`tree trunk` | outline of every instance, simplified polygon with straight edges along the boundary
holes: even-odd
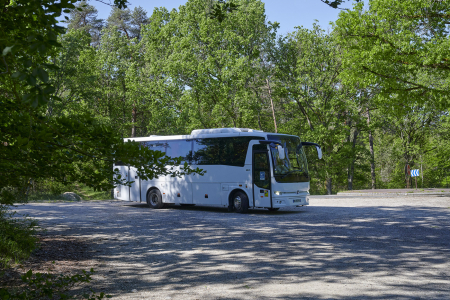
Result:
[[[369,128],[369,143],[370,153],[371,173],[372,185],[372,189],[376,189],[376,182],[375,169],[374,156],[373,139],[372,132]],[[370,113],[368,108],[367,110],[367,121],[368,127],[370,124]]]
[[[332,195],[332,178],[328,178],[326,179],[327,195]]]
[[[421,155],[421,161],[420,170],[421,180],[421,184],[422,190],[424,186],[423,181],[423,168],[422,170],[423,160]]]
[[[352,148],[352,152],[353,156],[352,159],[348,172],[348,190],[353,190],[353,181],[354,173],[355,157],[354,153],[355,155],[356,142],[359,131],[355,128],[355,130],[353,134]]]
[[[135,105],[132,110],[132,124],[133,124],[132,126],[131,137],[136,137],[136,125],[137,113]]]
[[[273,116],[275,131],[276,134],[277,132],[277,126],[275,114],[273,102],[271,95],[271,90],[269,82],[270,81],[266,78],[267,87],[268,87],[269,96],[271,104],[271,105]]]
[[[260,113],[259,111],[258,114],[258,122],[259,130],[262,130],[261,122]]]
[[[408,170],[409,172],[409,164],[407,161],[405,164],[405,174],[406,188],[409,189],[410,187],[409,174]]]

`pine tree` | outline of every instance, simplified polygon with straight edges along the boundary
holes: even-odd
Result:
[[[90,34],[91,38],[90,45],[94,46],[98,45],[100,39],[101,31],[104,25],[104,19],[97,19],[98,11],[93,5],[88,5],[86,1],[82,1],[75,4],[76,8],[71,10],[69,20],[65,21],[68,25],[68,30],[73,30],[80,29],[85,31]]]

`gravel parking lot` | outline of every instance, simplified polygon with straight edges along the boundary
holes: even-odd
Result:
[[[39,220],[42,227],[48,228],[47,233],[73,237],[88,241],[95,253],[96,270],[94,290],[107,292],[117,299],[361,299],[450,299],[450,197],[369,197],[317,196],[310,199],[310,206],[283,210],[273,213],[263,210],[252,210],[247,214],[228,213],[225,208],[187,207],[176,206],[153,211],[143,204],[118,201],[36,203],[18,206],[17,211]]]

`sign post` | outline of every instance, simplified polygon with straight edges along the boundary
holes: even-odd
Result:
[[[419,169],[413,169],[415,170],[411,170],[411,177],[414,177],[415,178],[416,190],[417,188],[417,178],[419,175]]]

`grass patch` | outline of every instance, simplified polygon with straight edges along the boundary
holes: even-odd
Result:
[[[65,192],[73,192],[80,196],[82,200],[108,200],[112,199],[110,191],[96,191],[92,188],[84,185],[75,185],[68,187],[64,190],[60,191],[57,193],[49,191],[47,192],[35,192],[28,195],[28,202],[52,202],[63,201],[67,200],[61,195]]]
[[[78,185],[77,188],[74,192],[81,196],[82,200],[108,200],[112,199],[111,196],[111,192],[109,191],[95,191],[93,188],[82,185]]]

